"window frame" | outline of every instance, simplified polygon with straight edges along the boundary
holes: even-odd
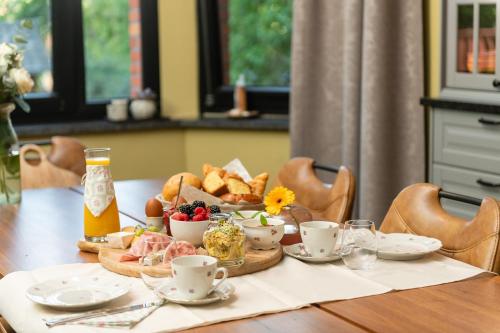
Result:
[[[443,85],[444,89],[465,89],[482,91],[487,92],[497,92],[499,88],[495,88],[492,84],[493,80],[500,77],[499,73],[500,69],[500,55],[498,51],[500,39],[500,18],[498,14],[499,5],[496,0],[445,0],[443,7],[443,35],[444,39],[443,48],[443,60],[442,67],[445,73],[444,74],[445,81]],[[479,49],[478,45],[479,27],[479,5],[495,4],[497,9],[496,22],[496,32],[495,41],[497,50],[495,64],[495,74],[477,73],[477,62]],[[457,7],[460,5],[472,5],[474,9],[473,20],[473,73],[467,73],[457,72],[456,68],[457,64],[457,36],[458,32],[457,21],[458,12]]]
[[[199,70],[200,111],[202,118],[206,112],[225,112],[233,108],[234,104],[233,100],[234,90],[234,86],[224,85],[222,74],[223,74],[223,60],[221,52],[221,47],[218,6],[217,0],[197,0],[198,27],[199,43]],[[257,110],[262,114],[275,114],[288,115],[289,106],[290,86],[246,86],[248,108],[251,110]]]
[[[95,119],[102,119],[106,117],[106,105],[109,101],[86,102],[85,85],[85,65],[83,27],[83,16],[81,0],[51,0],[50,2],[53,43],[52,48],[52,71],[54,83],[53,93],[43,93],[31,94],[25,98],[33,110],[28,114],[20,111],[12,113],[12,119],[15,124],[47,122],[81,121]],[[159,68],[158,21],[157,0],[139,0],[141,16],[142,70],[143,68],[142,83],[144,88],[149,87],[159,94],[160,90]]]

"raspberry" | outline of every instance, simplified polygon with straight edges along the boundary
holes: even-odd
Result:
[[[196,200],[192,202],[192,206],[196,208],[197,207],[206,208],[206,205],[204,201],[198,200]]]
[[[171,220],[172,219],[180,221],[187,221],[189,220],[189,216],[186,214],[178,212],[176,212],[171,216]]]
[[[193,221],[202,221],[206,220],[206,214],[198,214],[193,217]]]
[[[194,215],[198,215],[202,214],[200,215],[206,214],[206,209],[202,207],[196,207],[194,210]]]

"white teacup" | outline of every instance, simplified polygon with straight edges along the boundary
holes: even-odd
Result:
[[[194,255],[190,256],[183,256],[173,259],[171,263],[173,279],[178,292],[183,297],[188,300],[202,299],[212,292],[227,278],[228,274],[227,269],[222,267],[217,268],[217,259],[211,256],[199,255]],[[223,277],[213,286],[214,279],[218,272],[223,272]]]
[[[338,237],[339,230],[339,226],[336,222],[322,221],[312,221],[300,223],[300,232],[303,244],[304,244],[307,252],[314,257],[326,257],[332,254],[334,248]]]

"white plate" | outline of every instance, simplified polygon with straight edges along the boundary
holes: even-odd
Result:
[[[378,247],[378,257],[382,259],[391,260],[412,260],[419,259],[430,253],[437,251],[443,246],[440,240],[423,236],[403,233],[397,233],[385,234],[378,232],[377,235]]]
[[[204,298],[195,300],[189,300],[185,299],[182,295],[180,295],[176,288],[173,279],[164,283],[158,288],[156,290],[158,294],[168,301],[179,304],[186,305],[203,305],[225,300],[226,300],[234,293],[235,289],[233,285],[227,281],[223,282],[214,292]]]
[[[288,255],[297,259],[308,262],[322,263],[334,261],[339,260],[340,256],[336,253],[334,253],[326,257],[313,257],[307,253],[303,244],[302,243],[298,243],[292,245],[284,246],[283,251]]]
[[[93,307],[109,302],[126,294],[130,288],[130,282],[123,282],[101,277],[72,277],[50,280],[36,284],[27,289],[26,296],[31,300],[36,303],[60,309],[69,310],[74,310]]]

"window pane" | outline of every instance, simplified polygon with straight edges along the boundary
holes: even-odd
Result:
[[[25,50],[23,66],[29,71],[33,78],[35,83],[33,92],[44,93],[52,92],[53,87],[52,66],[52,38],[50,12],[50,0],[0,0],[0,43],[5,42],[12,43],[14,36],[20,35],[27,40],[27,44],[19,44],[20,48]],[[30,19],[33,24],[32,30],[21,28],[20,21],[24,19]]]
[[[474,63],[473,54],[473,5],[458,5],[458,15],[457,44],[457,72],[466,72],[471,73],[473,70],[473,61]]]
[[[125,0],[82,0],[84,24],[85,66],[86,84],[86,97],[88,101],[105,100],[113,98],[135,96],[138,91],[142,89],[142,60],[140,34],[140,22],[139,1],[133,1]]]
[[[495,46],[496,38],[496,4],[479,5],[479,15],[480,19],[479,26],[479,33],[478,46],[479,50],[478,57],[478,62],[477,64],[479,73],[495,74],[496,58],[496,44]]]
[[[290,55],[293,0],[218,0],[221,38],[223,69],[223,82],[227,85],[234,85],[240,74],[245,74],[245,78],[248,85],[270,86],[288,86],[290,79]]]

